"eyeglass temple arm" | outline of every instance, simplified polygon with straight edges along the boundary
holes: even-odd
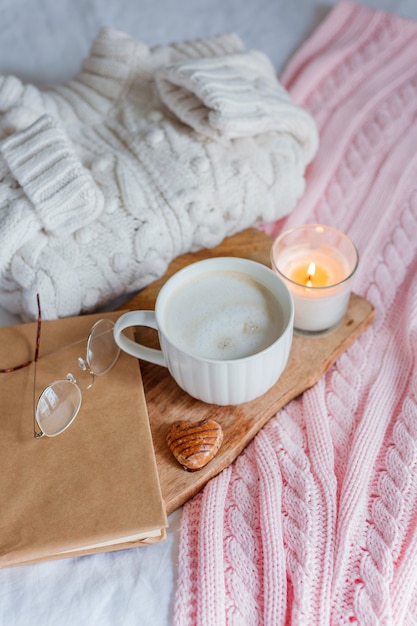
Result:
[[[36,414],[36,376],[37,362],[39,355],[41,332],[41,324],[42,320],[39,293],[37,295],[38,319],[36,341],[34,357],[33,361],[34,363],[33,393],[33,420],[34,438],[39,438],[44,436],[44,433],[39,429],[37,429]]]
[[[10,373],[24,368],[37,361],[39,353],[40,338],[41,328],[41,315],[39,294],[37,294],[38,317],[37,326],[37,332],[35,348],[34,358],[22,364],[8,368],[0,369],[0,373]]]

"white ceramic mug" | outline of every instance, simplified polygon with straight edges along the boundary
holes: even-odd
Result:
[[[122,350],[136,357],[166,367],[179,386],[192,396],[207,403],[222,405],[234,405],[250,401],[262,395],[276,383],[287,363],[293,336],[294,305],[291,294],[284,282],[270,268],[251,260],[232,257],[217,257],[196,262],[184,268],[169,278],[159,292],[154,311],[139,310],[126,313],[117,320],[114,331],[115,340]],[[147,347],[131,340],[123,334],[123,330],[131,326],[148,326],[158,331],[161,350]]]

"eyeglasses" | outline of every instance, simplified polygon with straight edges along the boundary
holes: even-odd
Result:
[[[82,390],[90,389],[93,385],[96,376],[100,376],[108,372],[115,364],[121,351],[114,340],[113,335],[114,321],[106,319],[101,319],[92,326],[87,338],[86,356],[78,359],[78,367],[89,375],[89,383],[85,386],[81,387],[72,373],[67,374],[65,379],[54,381],[43,390],[35,406],[36,370],[39,353],[42,320],[39,295],[37,296],[38,316],[35,352],[33,360],[11,368],[1,369],[0,373],[7,373],[15,371],[34,363],[35,367],[34,376],[34,437],[38,438],[43,436],[52,437],[59,435],[71,425],[80,410],[82,402]]]

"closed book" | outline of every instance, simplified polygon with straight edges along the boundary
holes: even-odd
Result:
[[[164,539],[167,519],[161,492],[139,364],[138,360],[122,352],[113,367],[101,376],[95,376],[92,387],[87,388],[93,379],[79,368],[77,358],[86,356],[86,339],[93,324],[100,318],[116,319],[122,313],[118,312],[42,322],[39,358],[36,365],[36,386],[34,364],[12,372],[0,374],[0,501],[1,511],[0,534],[0,567],[126,548],[157,542]],[[56,380],[65,379],[69,372],[75,377],[82,394],[81,408],[73,423],[58,436],[34,438],[34,404],[44,388]],[[14,367],[33,358],[36,340],[36,322],[0,328],[0,368]]]

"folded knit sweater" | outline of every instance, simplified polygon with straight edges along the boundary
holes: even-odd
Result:
[[[304,191],[304,171],[317,149],[317,130],[312,118],[292,101],[276,79],[272,65],[260,51],[245,51],[239,37],[232,35],[151,49],[121,32],[106,29],[100,32],[76,79],[43,91],[12,76],[0,77],[0,304],[27,320],[36,317],[36,293],[40,294],[44,318],[66,316],[95,309],[117,296],[140,289],[163,274],[172,258],[183,253],[217,245],[224,237],[261,222],[269,222],[290,212]]]

